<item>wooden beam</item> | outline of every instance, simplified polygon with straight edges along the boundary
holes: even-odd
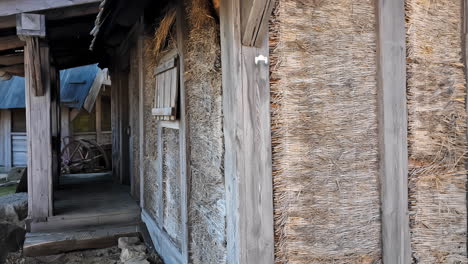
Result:
[[[25,45],[25,42],[19,39],[20,38],[16,35],[8,35],[10,36],[6,36],[0,37],[0,51],[8,50],[13,49],[23,49]]]
[[[82,4],[97,3],[101,2],[101,0],[24,0],[20,1],[16,0],[2,0],[0,3],[0,17],[12,15],[22,13],[61,8],[82,5]]]
[[[264,37],[267,35],[270,16],[272,11],[273,7],[275,1],[271,0],[242,0],[240,4],[241,11],[242,41],[243,45],[250,46],[260,47],[264,40]]]
[[[83,105],[83,108],[89,112],[91,112],[92,111],[97,99],[102,87],[104,79],[104,74],[102,70],[98,70],[98,71],[91,87]]]
[[[24,57],[23,53],[18,53],[16,54],[12,54],[8,55],[0,56],[0,65],[9,66],[19,64],[23,64],[24,62]]]
[[[46,21],[51,21],[60,20],[89,15],[96,14],[99,12],[99,3],[89,3],[91,4],[86,4],[78,6],[74,6],[63,8],[39,11],[35,12],[39,14],[46,14]],[[0,17],[0,29],[12,28],[16,27],[16,15],[10,15],[8,16],[4,16]]]
[[[8,66],[2,67],[0,67],[0,71],[3,72],[13,75],[22,76],[24,76],[25,73],[24,64],[17,64],[15,65]]]
[[[262,36],[258,36],[261,41],[258,48],[242,46],[241,21],[240,0],[227,0],[221,2],[220,6],[222,65],[223,100],[225,151],[225,180],[227,215],[227,263],[250,263],[265,264],[274,263],[273,208],[270,113],[269,65],[263,63],[255,64],[255,57],[261,55],[268,56],[268,31],[265,30]]]
[[[381,192],[382,210],[382,247],[384,263],[411,263],[411,258],[408,207],[408,168],[407,129],[406,80],[405,10],[404,5],[404,0],[397,0],[391,1],[377,0],[378,50],[379,121],[380,141]]]

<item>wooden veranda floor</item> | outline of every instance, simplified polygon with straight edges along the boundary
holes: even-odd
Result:
[[[37,223],[31,226],[31,232],[63,230],[63,228],[84,228],[89,226],[108,225],[120,225],[133,224],[139,222],[140,218],[140,209],[137,203],[130,195],[130,187],[113,183],[110,175],[80,175],[76,176],[64,176],[61,180],[61,184],[59,190],[54,192],[54,216],[48,218],[47,222],[41,223]]]
[[[46,222],[31,223],[31,232],[26,235],[26,240],[23,248],[25,255],[31,256],[53,254],[74,250],[106,247],[116,245],[118,237],[138,235],[140,220],[140,209],[136,201],[131,198],[129,187],[113,183],[110,175],[75,175],[62,177],[59,190],[54,192],[54,216],[48,218]]]

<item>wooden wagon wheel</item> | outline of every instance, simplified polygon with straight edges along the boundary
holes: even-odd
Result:
[[[87,140],[81,139],[70,141],[63,149],[61,153],[61,165],[62,173],[68,174],[73,173],[90,173],[101,172],[110,170],[110,163],[105,152],[102,147],[94,142]]]

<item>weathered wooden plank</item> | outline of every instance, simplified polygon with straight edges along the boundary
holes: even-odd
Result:
[[[3,145],[4,143],[4,163],[6,168],[11,168],[12,166],[12,143],[11,139],[12,123],[12,117],[11,110],[7,109],[4,109],[2,115],[3,127],[3,131],[4,133],[5,131]]]
[[[263,63],[255,64],[255,57],[261,54],[267,55],[269,51],[268,44],[268,37],[263,37],[263,43],[260,48],[242,47],[243,58],[242,63],[243,69],[243,88],[244,134],[245,174],[239,180],[239,205],[240,219],[246,219],[240,224],[241,240],[241,263],[274,263],[273,211],[272,167],[271,146],[270,107],[269,66]]]
[[[34,221],[39,221],[44,219],[52,214],[52,196],[51,192],[52,180],[52,133],[51,129],[52,125],[51,114],[51,87],[49,74],[44,74],[43,78],[44,96],[36,96],[35,94],[33,77],[31,71],[31,64],[35,56],[40,55],[32,53],[30,49],[25,49],[26,79],[26,113],[28,140],[28,202],[29,217]],[[46,72],[50,72],[49,49],[47,46],[40,47],[41,65],[40,70]]]
[[[380,155],[382,206],[382,231],[383,263],[411,263],[411,251],[409,229],[408,204],[408,177],[407,128],[406,80],[405,16],[404,0],[391,1],[379,0],[377,4],[378,18],[378,75],[379,97]]]
[[[163,252],[162,257],[165,263],[171,264],[182,263],[187,263],[185,259],[185,255],[181,254],[176,248],[170,246],[172,242],[171,238],[167,235],[165,231],[161,229],[158,225],[143,208],[141,216],[143,222],[145,223],[153,243],[157,252]]]
[[[176,58],[171,58],[169,59],[155,69],[155,74],[160,74],[175,67],[176,65]]]
[[[90,112],[93,110],[95,103],[103,84],[103,82],[105,78],[104,74],[102,70],[99,70],[97,73],[95,78],[83,105],[83,108]]]
[[[0,65],[8,66],[20,64],[24,67],[24,57],[22,53],[18,53],[16,54],[12,54],[8,55],[0,56]],[[24,73],[24,68],[23,71]]]
[[[131,184],[130,171],[130,165],[129,161],[130,155],[130,137],[132,132],[129,125],[129,100],[128,102],[129,94],[129,89],[128,84],[129,76],[128,72],[120,72],[121,76],[120,90],[120,112],[121,112],[119,121],[121,130],[120,147],[121,162],[120,166],[121,170],[120,174],[121,178],[121,183],[126,184]]]
[[[0,37],[0,51],[8,50],[13,49],[23,49],[24,45],[25,47],[25,42],[19,39],[20,38],[16,35],[10,35],[6,36]]]
[[[140,171],[139,169],[140,177],[140,207],[144,208],[145,205],[144,200],[144,193],[145,189],[144,187],[145,183],[144,176],[144,157],[146,149],[145,144],[145,136],[144,105],[144,90],[145,86],[144,61],[144,40],[145,42],[144,33],[144,24],[145,23],[141,22],[141,26],[140,33],[137,44],[138,46],[137,50],[138,56],[138,75],[139,97],[139,146],[140,154],[139,152]]]
[[[85,230],[72,230],[60,232],[42,233],[27,233],[23,249],[24,256],[38,256],[49,255],[78,250],[87,249],[104,248],[117,245],[118,239],[119,237],[138,236],[138,228],[136,225],[117,227],[90,227]]]
[[[172,82],[170,86],[172,87],[171,93],[170,106],[174,108],[175,109],[173,114],[172,117],[169,118],[172,120],[176,120],[177,115],[179,90],[179,70],[178,68],[174,68],[168,73],[171,74],[171,80]]]
[[[14,167],[22,167],[27,165],[27,138],[26,133],[11,133],[11,151],[12,155],[11,162]]]
[[[62,106],[61,109],[61,133],[62,143],[61,148],[63,149],[65,145],[69,143],[70,139],[69,137],[73,136],[72,135],[71,125],[70,118],[70,111],[68,107]]]
[[[24,76],[24,64],[18,64],[9,66],[1,67],[0,66],[0,71],[8,73],[13,75],[20,76]]]
[[[3,109],[0,109],[0,166],[5,166],[5,139],[7,132],[6,132],[4,123],[5,123],[4,117],[5,113],[3,113],[7,110]]]
[[[227,207],[227,255],[228,263],[274,263],[273,210],[271,145],[270,112],[269,67],[265,63],[255,64],[255,57],[260,55],[268,56],[268,41],[267,30],[263,31],[262,36],[258,36],[261,41],[258,48],[241,46],[241,21],[240,0],[221,1],[220,11],[221,23],[221,47],[222,51],[224,128],[225,148],[225,176]]]
[[[120,85],[119,74],[114,69],[111,73],[111,78],[113,85],[111,91],[111,116],[112,138],[112,168],[113,176],[116,182],[120,181],[120,133],[121,133],[119,120],[120,116],[119,106],[120,102],[120,98],[119,93]]]
[[[190,126],[188,125],[187,114],[187,102],[185,86],[185,77],[183,73],[185,72],[185,65],[184,60],[186,52],[186,39],[188,35],[186,31],[187,27],[185,23],[187,15],[184,8],[186,6],[184,0],[177,0],[176,20],[177,52],[179,59],[178,64],[180,69],[178,77],[180,98],[179,144],[180,149],[179,153],[180,157],[180,185],[181,224],[182,228],[181,241],[182,263],[189,263],[189,259],[190,255],[189,250],[189,214],[188,210],[189,206],[190,189],[189,184],[191,182],[190,163]]]
[[[82,4],[95,3],[100,2],[100,0],[24,0],[20,1],[14,0],[2,0],[0,3],[0,16],[7,16],[22,13],[44,10],[60,8],[82,5]]]
[[[145,86],[144,71],[144,40],[145,42],[144,33],[144,27],[143,18],[141,18],[140,24],[140,28],[138,36],[137,45],[138,67],[138,78],[139,100],[138,114],[139,120],[139,152],[140,184],[140,207],[144,209],[144,183],[145,185],[144,176],[144,165],[145,143],[145,139],[144,116],[144,90]]]
[[[85,4],[77,6],[72,6],[64,8],[47,10],[38,11],[35,13],[45,14],[48,21],[59,20],[71,18],[88,15],[97,14],[99,10],[99,3],[91,3],[89,4]],[[13,15],[3,16],[0,17],[0,29],[8,28],[12,28],[16,27],[16,14],[11,14]]]
[[[17,34],[21,40],[22,36],[31,36],[44,38],[46,34],[45,29],[46,28],[45,21],[45,15],[37,14],[21,13],[16,15],[17,23],[16,28]]]
[[[152,115],[161,116],[173,116],[175,113],[175,108],[173,107],[165,107],[163,108],[153,108],[152,111]]]
[[[98,144],[102,144],[102,125],[101,127],[102,121],[102,109],[101,96],[99,95],[98,94],[95,105],[96,123],[96,141]]]
[[[242,79],[241,60],[240,12],[239,0],[227,0],[220,3],[221,51],[222,75],[223,97],[223,110],[224,118],[223,127],[225,143],[225,155],[224,164],[225,168],[226,212],[227,232],[226,230],[227,242],[227,263],[232,264],[242,263],[240,257],[241,252],[240,243],[241,236],[239,231],[240,225],[240,216],[238,211],[239,201],[238,179],[243,176],[244,168],[244,159],[242,142],[244,141],[243,128],[243,121],[242,100],[243,96],[240,83]]]
[[[241,10],[242,39],[243,45],[260,47],[268,34],[268,28],[270,16],[272,11],[273,7],[275,1],[271,0],[242,0],[240,4]]]

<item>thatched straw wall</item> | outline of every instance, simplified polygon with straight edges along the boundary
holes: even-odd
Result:
[[[180,157],[179,130],[163,128],[162,133],[163,167],[162,165],[163,185],[163,209],[163,226],[167,233],[180,248],[182,240],[182,232],[181,207],[180,200],[181,202],[180,179]]]
[[[156,118],[151,113],[154,104],[155,92],[155,79],[151,71],[152,67],[155,63],[149,56],[145,56],[144,60],[144,65],[147,70],[145,76],[145,81],[143,102],[144,112],[143,110],[144,133],[145,136],[143,153],[144,157],[143,167],[144,171],[144,208],[154,219],[161,218],[156,209],[157,207],[156,193],[163,186],[158,186],[157,181],[157,172],[156,168],[157,152],[157,139],[158,135]],[[151,40],[145,39],[145,50],[149,50],[153,43]]]
[[[381,235],[378,160],[377,108],[375,7],[373,0],[337,0],[321,1],[279,0],[271,25],[271,55],[272,126],[276,263],[379,263],[381,258],[380,239]]]
[[[187,110],[189,123],[191,154],[191,179],[190,206],[189,211],[191,260],[194,264],[201,263],[215,263],[220,264],[225,263],[225,209],[223,156],[224,150],[222,123],[222,86],[220,56],[220,48],[219,25],[213,14],[210,0],[189,0],[186,7],[188,32],[187,43],[187,52],[185,60],[185,85],[188,101]]]
[[[467,218],[466,205],[466,171],[464,165],[464,154],[466,149],[465,86],[464,70],[462,60],[462,15],[462,1],[442,0],[436,1],[406,0],[407,16],[407,54],[409,133],[408,139],[409,147],[409,193],[411,240],[414,263],[466,263]]]

